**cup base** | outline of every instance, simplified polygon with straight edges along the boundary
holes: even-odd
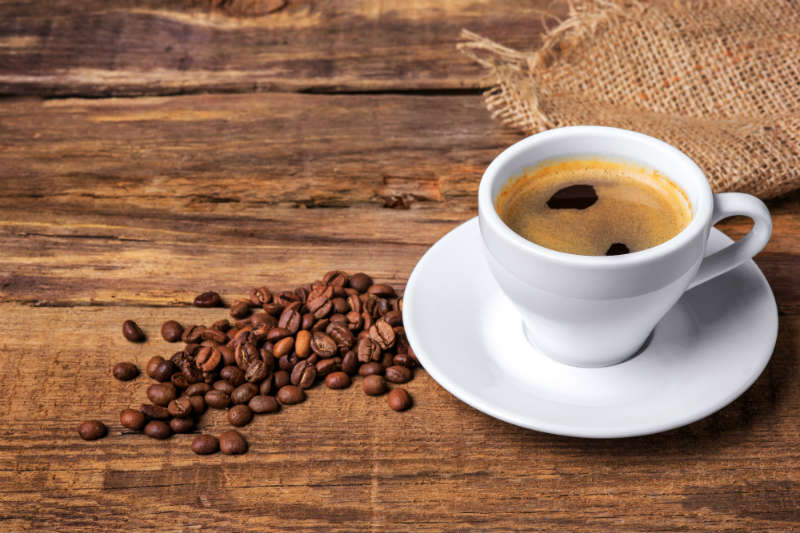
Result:
[[[545,350],[535,340],[535,336],[532,335],[527,325],[522,320],[521,323],[526,340],[532,347],[543,354],[547,357],[559,363],[574,367],[583,368],[601,368],[613,366],[626,362],[636,357],[646,350],[652,340],[655,329],[650,332],[643,343],[635,350],[620,357],[614,359],[609,362],[603,362],[596,364],[579,364],[572,361],[568,361]]]

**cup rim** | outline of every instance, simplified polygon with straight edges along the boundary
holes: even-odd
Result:
[[[681,248],[693,240],[696,235],[706,227],[713,210],[713,196],[706,177],[702,170],[688,155],[666,142],[648,135],[629,130],[604,126],[584,125],[555,128],[531,135],[513,144],[497,155],[484,172],[479,186],[478,199],[480,217],[495,228],[498,235],[510,245],[525,252],[569,266],[604,268],[613,268],[636,265],[660,258]],[[675,236],[653,247],[643,250],[615,256],[593,256],[573,254],[550,249],[526,239],[512,230],[500,217],[496,210],[492,195],[493,184],[503,178],[498,171],[507,161],[543,142],[587,133],[603,136],[616,136],[622,143],[626,140],[649,144],[670,157],[680,159],[691,171],[694,179],[702,182],[705,186],[700,187],[696,204],[692,202],[692,218],[689,224]],[[603,153],[593,154],[602,157]],[[506,181],[513,176],[506,176]]]

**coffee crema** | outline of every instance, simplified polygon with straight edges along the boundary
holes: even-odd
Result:
[[[510,180],[502,188],[495,201],[495,207],[501,219],[515,232],[534,243],[555,250],[573,254],[594,256],[617,255],[644,250],[665,242],[676,235],[686,227],[692,218],[692,208],[684,191],[658,171],[623,162],[593,158],[577,158],[543,163]]]

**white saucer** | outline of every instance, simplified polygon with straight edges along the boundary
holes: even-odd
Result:
[[[770,287],[753,261],[686,293],[657,326],[647,347],[637,356],[621,364],[603,368],[577,368],[558,363],[541,354],[527,342],[519,316],[490,273],[484,257],[478,222],[476,217],[448,233],[423,256],[410,277],[404,295],[404,324],[408,338],[423,367],[438,383],[465,403],[491,416],[519,426],[555,434],[592,438],[625,437],[655,433],[686,425],[719,410],[743,393],[758,377],[771,357],[777,337],[777,309]],[[730,238],[712,228],[708,251],[715,251],[730,242]]]

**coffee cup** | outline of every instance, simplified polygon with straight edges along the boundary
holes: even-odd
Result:
[[[687,155],[665,142],[637,132],[601,126],[572,126],[549,130],[526,138],[508,148],[495,158],[483,174],[479,189],[479,221],[486,259],[496,281],[520,313],[522,326],[530,343],[550,358],[573,366],[598,367],[617,364],[636,354],[644,345],[656,325],[686,291],[734,268],[756,255],[769,241],[772,224],[768,209],[758,198],[742,193],[713,193],[703,172]],[[541,163],[554,159],[583,158],[588,156],[628,162],[655,170],[667,177],[685,192],[692,207],[691,221],[677,235],[654,247],[628,254],[612,256],[584,256],[555,251],[525,239],[505,224],[497,212],[495,200],[506,182]],[[747,216],[755,222],[747,236],[706,257],[706,247],[711,227],[722,219],[738,215]]]

